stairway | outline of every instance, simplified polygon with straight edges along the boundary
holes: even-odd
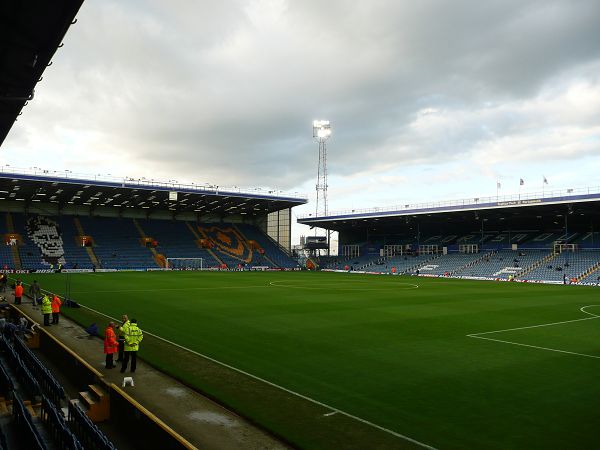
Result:
[[[543,259],[536,262],[516,274],[515,273],[515,278],[520,278],[530,273],[542,265],[547,263],[559,256],[559,253],[551,253],[553,254],[546,255]]]
[[[160,257],[159,254],[155,248],[150,247],[149,249],[153,255],[154,260],[157,264],[159,267],[163,267],[164,269],[165,265],[164,259],[161,255]],[[142,239],[147,237],[143,229],[139,223],[136,219],[133,219],[133,222],[140,235]]]
[[[273,261],[265,252],[262,256],[265,260],[269,262],[273,268],[276,268],[281,267]],[[249,241],[242,231],[234,224],[232,224],[232,226],[246,242],[247,244]]]
[[[600,263],[597,263],[597,264],[593,266],[587,270],[582,274],[577,277],[577,282],[578,282],[586,278],[595,272],[599,271],[600,269]]]
[[[201,238],[198,234],[194,227],[188,222],[187,221],[185,222],[188,228],[193,234],[195,237],[196,242],[198,243]],[[206,250],[220,265],[224,264],[222,260],[218,257],[216,253],[211,250],[213,249],[207,248],[203,248],[203,250]]]
[[[13,259],[14,265],[16,270],[22,270],[22,264],[19,251],[18,249],[18,245],[12,245],[11,248]],[[14,224],[10,212],[6,212],[6,217],[7,229],[9,233],[15,233]]]
[[[497,253],[497,250],[492,250],[491,252],[487,252],[482,254],[480,257],[475,260],[468,263],[455,270],[450,272],[451,277],[452,276],[458,273],[479,263],[493,256]]]
[[[92,247],[88,247],[86,246],[85,248],[88,255],[94,267],[99,268],[100,266],[99,262],[94,252]],[[84,236],[86,235],[84,230],[78,217],[74,217],[74,223],[79,234],[79,236]]]
[[[70,400],[73,403],[79,403],[86,414],[94,423],[105,421],[110,418],[110,398],[106,391],[96,384],[90,384],[87,391],[83,391],[79,392],[79,398]]]

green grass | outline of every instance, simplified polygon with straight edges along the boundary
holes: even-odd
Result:
[[[600,392],[600,322],[581,312],[580,307],[600,303],[600,291],[595,288],[327,273],[250,273],[150,272],[146,273],[70,274],[72,297],[81,303],[118,319],[124,312],[137,319],[142,329],[266,380],[394,432],[441,449],[587,449],[597,447],[597,432],[594,424]],[[389,433],[342,415],[322,416],[329,410],[202,359],[168,347],[158,340],[145,339],[140,356],[302,448],[418,448]],[[471,338],[470,334],[586,318],[590,319],[556,325],[508,331],[484,336],[528,346]],[[64,292],[66,275],[35,275],[43,288]],[[63,311],[83,323],[99,318],[81,308]],[[580,355],[544,350],[533,346],[572,352]],[[587,310],[600,315],[600,306]]]

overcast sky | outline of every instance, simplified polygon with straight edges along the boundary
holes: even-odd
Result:
[[[518,192],[520,177],[526,181],[521,190],[541,190],[544,175],[548,180],[545,190],[600,185],[600,0],[414,1],[371,0],[285,1],[86,0],[41,83],[5,142],[1,154],[3,164],[99,174],[167,179],[248,187],[267,187],[308,194],[311,204],[295,210],[298,216],[313,212],[319,147],[312,137],[312,119],[330,119],[334,133],[328,142],[329,210],[496,195],[496,182],[501,182],[500,195]],[[295,235],[306,232],[296,227]]]

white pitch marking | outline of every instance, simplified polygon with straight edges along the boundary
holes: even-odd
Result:
[[[340,284],[334,283],[315,285],[301,285],[277,284],[282,282],[278,281],[273,281],[268,283],[274,287],[292,288],[303,289],[310,289],[314,290],[328,288],[333,287],[338,290],[349,291],[371,291],[394,290],[407,290],[416,289],[420,286],[415,284],[409,283],[398,283],[394,286],[389,285],[389,286],[378,288],[347,287],[340,286]],[[398,285],[403,286],[409,286],[407,287],[398,287]]]
[[[589,317],[578,319],[549,323],[542,324],[529,326],[519,327],[507,329],[498,330],[486,332],[468,334],[467,337],[476,337],[487,334],[499,333],[503,332],[520,330],[534,328],[550,326],[581,321],[590,320],[600,318],[600,316],[585,311],[585,308],[596,306],[600,306],[600,305],[589,305],[581,308],[579,310],[593,317]]]
[[[592,307],[596,307],[600,305],[588,305],[580,308],[580,311],[592,317],[557,322],[537,325],[522,327],[479,333],[469,334],[467,337],[492,341],[514,345],[538,349],[542,350],[568,354],[590,358],[596,359],[600,359],[600,356],[586,354],[551,348],[532,345],[492,338],[482,336],[482,335],[505,332],[519,330],[535,328],[556,325],[600,318],[600,316],[589,312],[585,309]]]
[[[574,355],[597,359],[600,359],[600,356],[580,353],[562,350],[544,347],[527,344],[520,343],[509,341],[478,336],[470,335],[468,337],[498,342],[520,346],[528,347],[538,349],[549,351]]]
[[[259,377],[243,370],[217,360],[209,356],[200,353],[185,347],[144,330],[145,333],[158,339],[163,341],[220,365],[279,389],[286,392],[315,404],[331,410],[336,413],[340,414],[397,437],[403,439],[428,450],[438,450],[437,448],[421,442],[402,434],[386,428],[341,410],[279,385]],[[80,304],[80,306],[100,315],[115,321],[119,320],[84,305]]]
[[[75,291],[71,292],[75,294],[101,293],[110,293],[133,292],[143,292],[166,291],[177,291],[200,290],[211,290],[234,289],[261,288],[269,287],[266,285],[260,285],[258,286],[232,286],[210,287],[199,287],[177,288],[165,288],[143,289],[130,289],[108,290],[80,291]]]

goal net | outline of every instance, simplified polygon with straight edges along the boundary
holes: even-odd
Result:
[[[166,258],[166,268],[176,270],[204,270],[204,258]]]

